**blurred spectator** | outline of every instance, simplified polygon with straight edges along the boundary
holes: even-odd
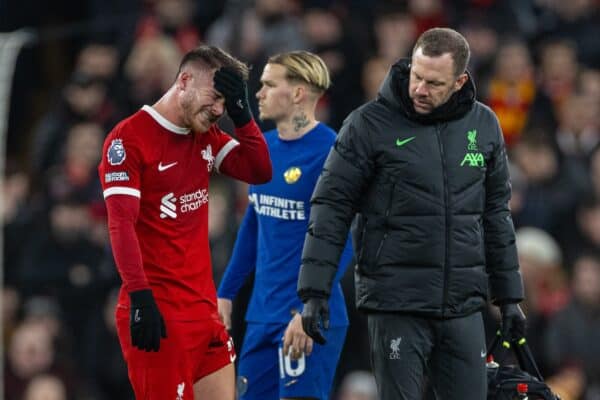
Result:
[[[303,21],[304,35],[307,41],[307,49],[319,55],[325,62],[330,72],[330,76],[333,83],[328,91],[321,99],[317,111],[318,116],[324,113],[320,108],[326,106],[329,124],[335,130],[339,129],[343,121],[348,114],[362,99],[360,91],[355,84],[361,80],[361,68],[363,60],[354,55],[363,52],[360,41],[349,35],[340,17],[330,10],[322,8],[315,8],[305,11]]]
[[[209,214],[208,218],[209,224],[208,233],[211,250],[211,255],[213,271],[213,277],[215,282],[219,282],[223,274],[231,255],[231,251],[237,235],[237,227],[239,223],[234,215],[230,212],[233,207],[232,200],[234,197],[233,189],[227,179],[217,179],[211,180],[211,198],[213,202],[209,208]]]
[[[453,23],[459,25],[465,21],[470,24],[473,23],[480,24],[487,27],[500,36],[509,35],[518,35],[524,38],[528,38],[535,33],[537,28],[534,3],[538,0],[528,1],[479,0],[454,0],[451,7],[446,7]]]
[[[119,54],[117,48],[109,44],[97,42],[91,42],[84,46],[82,50],[78,53],[75,68],[77,72],[95,79],[98,79],[109,85],[115,78],[118,72],[119,60]]]
[[[94,122],[106,129],[114,123],[116,114],[113,103],[108,99],[106,86],[101,80],[82,73],[75,73],[62,92],[61,98],[57,100],[55,108],[49,111],[42,119],[34,133],[30,158],[30,163],[33,173],[37,177],[50,166],[59,162],[63,147],[66,140],[66,134],[72,125],[81,122]]]
[[[44,373],[51,373],[57,376],[70,387],[74,387],[75,382],[65,366],[57,363],[51,335],[42,324],[28,322],[22,324],[15,330],[7,351],[7,361],[4,373],[4,399],[9,400],[18,400],[22,399],[28,384],[36,375]]]
[[[487,22],[480,17],[472,21],[470,20],[464,23],[459,30],[467,40],[469,44],[471,52],[471,56],[468,68],[474,78],[474,81],[482,83],[488,80],[490,74],[491,74],[498,46],[499,39],[498,34]]]
[[[595,149],[595,150],[590,157],[589,165],[589,169],[592,187],[592,191],[594,195],[598,198],[600,198],[600,146]]]
[[[567,290],[566,279],[561,250],[557,242],[547,233],[541,229],[529,227],[523,227],[516,230],[516,239],[521,270],[525,286],[526,297],[523,304],[524,309],[532,313],[537,313],[548,316],[563,308],[569,298],[569,294]]]
[[[576,234],[572,236],[570,241],[566,242],[566,247],[572,257],[577,255],[580,250],[600,249],[600,197],[593,195],[589,195],[582,200],[578,208],[576,216],[576,221],[577,230]]]
[[[121,109],[126,103],[126,98],[125,87],[122,75],[120,74],[121,52],[118,47],[117,43],[93,41],[86,44],[79,52],[76,57],[74,68],[74,72],[85,75],[103,82],[107,89],[107,95],[110,99],[116,115],[120,117],[124,115]],[[112,122],[118,119],[116,116]],[[103,128],[111,128],[109,125]]]
[[[304,35],[308,41],[308,45],[316,51],[320,52],[329,69],[335,74],[344,69],[348,61],[345,54],[343,53],[344,29],[342,22],[338,16],[330,10],[318,8],[306,10],[303,20]]]
[[[377,389],[374,377],[370,372],[362,370],[356,370],[347,374],[342,381],[337,400],[377,400]]]
[[[579,199],[583,197],[588,188],[586,174],[580,165],[560,156],[546,135],[538,132],[528,132],[515,144],[512,154],[513,161],[518,169],[518,174],[522,180],[521,186],[515,186],[516,196],[520,198],[520,204],[511,203],[516,207],[512,209],[513,219],[516,226],[531,226],[543,229],[562,241],[562,236],[573,234],[570,222],[574,220],[574,214]]]
[[[389,66],[400,58],[409,57],[412,51],[412,47],[417,37],[416,33],[417,31],[416,25],[411,14],[394,9],[389,10],[384,8],[377,13],[373,22],[373,27],[375,34],[377,52],[377,56],[381,57]]]
[[[86,327],[82,330],[81,335],[85,337],[84,345],[81,349],[81,363],[85,376],[95,395],[95,400],[131,400],[134,396],[128,378],[126,365],[119,344],[114,316],[117,305],[118,295],[118,287],[110,291],[106,298],[101,310],[95,314]]]
[[[553,317],[555,313],[563,308],[569,300],[569,293],[564,269],[561,251],[557,242],[548,234],[539,228],[525,227],[516,230],[516,241],[520,266],[524,284],[525,298],[521,304],[527,316],[527,340],[534,354],[537,354],[536,361],[543,374],[547,369],[547,362],[544,356],[542,337],[539,333],[545,331],[549,319]]]
[[[378,93],[381,85],[390,68],[391,64],[381,57],[374,57],[367,60],[363,66],[361,83],[364,94],[364,100],[367,101],[376,99]]]
[[[1,204],[2,220],[5,224],[10,223],[19,217],[20,211],[21,213],[26,206],[24,203],[29,191],[29,180],[27,174],[23,171],[13,169],[9,167],[5,179],[3,179],[1,188],[2,190],[2,200]]]
[[[600,395],[600,344],[597,339],[600,331],[600,258],[595,254],[582,254],[575,262],[573,268],[572,288],[573,298],[566,308],[560,312],[550,322],[547,334],[547,341],[545,353],[552,363],[557,375],[549,380],[554,381],[554,386],[563,390],[567,389],[564,381],[567,376],[569,381],[568,389],[574,392],[569,394],[569,398],[588,400],[597,399]],[[573,374],[578,371],[584,374],[585,380],[585,387],[582,382],[578,385],[573,384]]]
[[[281,52],[306,48],[302,35],[301,24],[296,14],[298,10],[295,0],[256,0],[253,7],[242,8],[234,2],[229,3],[224,15],[212,24],[207,33],[206,41],[211,44],[229,50],[238,55],[243,59],[252,64],[269,56]]]
[[[585,387],[585,377],[581,368],[577,366],[567,366],[558,373],[552,376],[547,377],[545,381],[549,386],[553,392],[559,396],[561,400],[578,400],[585,399],[581,397],[581,395]],[[592,396],[592,400],[598,398]]]
[[[29,298],[28,298],[23,307],[23,323],[31,322],[42,326],[50,336],[54,343],[61,334],[61,312],[60,307],[53,298],[46,296],[34,296]]]
[[[558,112],[562,103],[572,93],[576,86],[576,79],[579,67],[577,60],[577,53],[575,45],[571,42],[564,40],[553,40],[544,44],[541,49],[539,70],[538,77],[541,90],[552,100],[555,108],[555,112]]]
[[[166,90],[174,81],[182,54],[174,40],[163,34],[158,34],[153,36],[140,38],[134,45],[125,63],[125,74],[129,84],[128,94],[129,98],[129,111],[133,112],[145,104],[152,104],[159,99]]]
[[[585,162],[592,151],[596,148],[600,141],[600,101],[592,95],[584,95],[574,92],[564,99],[559,109],[559,123],[556,138],[560,151],[565,155],[578,160]]]
[[[28,384],[23,397],[23,400],[66,400],[68,399],[65,385],[59,377],[48,374],[35,376]]]
[[[529,52],[525,43],[517,40],[510,40],[500,46],[496,56],[494,73],[487,86],[483,89],[485,101],[495,112],[499,120],[507,147],[510,148],[519,138],[529,117],[536,95],[533,66]],[[547,109],[539,111],[547,113]]]
[[[578,86],[578,91],[584,96],[590,96],[596,104],[600,101],[600,71],[596,69],[584,69],[579,73]]]
[[[19,271],[19,288],[24,295],[44,294],[53,296],[58,300],[70,332],[78,332],[98,307],[97,296],[101,296],[98,277],[98,266],[103,254],[103,249],[93,244],[89,239],[88,230],[90,226],[89,207],[78,199],[62,199],[51,206],[50,213],[49,226],[39,225],[24,245],[28,248]],[[73,348],[79,348],[81,337],[76,335],[77,342],[73,344]]]
[[[568,39],[577,45],[580,60],[587,65],[597,68],[600,66],[600,46],[597,45],[597,39],[600,35],[599,10],[597,1],[593,0],[576,0],[572,1],[554,0],[546,0],[535,2],[549,11],[540,22],[538,32],[538,37],[556,37]]]
[[[57,300],[53,296],[35,295],[27,299],[24,303],[22,309],[22,319],[21,321],[24,325],[29,323],[42,326],[51,337],[56,356],[56,361],[61,364],[69,365],[73,363],[73,357],[74,353],[73,349],[74,339],[73,334],[78,331],[68,331],[63,322],[64,316],[63,312]]]
[[[159,36],[166,35],[172,38],[175,42],[182,55],[200,44],[200,33],[194,24],[194,19],[197,3],[191,0],[153,0],[147,13],[141,17],[137,27],[137,41]]]
[[[3,266],[4,280],[5,284],[14,285],[15,283],[17,267],[26,249],[21,245],[29,233],[33,219],[33,211],[31,203],[29,200],[30,190],[30,178],[25,171],[17,169],[9,162],[7,167],[6,174],[0,187],[0,209],[3,233]]]
[[[413,15],[416,25],[416,37],[427,30],[436,27],[442,27],[447,26],[447,20],[442,0],[408,0],[408,5],[410,13]]]
[[[102,127],[97,124],[87,122],[75,124],[68,131],[61,155],[55,164],[45,172],[45,178],[48,201],[59,201],[71,197],[77,197],[87,203],[101,202],[101,188],[96,169],[101,156],[102,145],[105,136]]]
[[[15,288],[8,286],[2,286],[2,296],[1,300],[2,312],[2,348],[7,349],[14,331],[18,324],[18,313],[21,299],[19,293]]]

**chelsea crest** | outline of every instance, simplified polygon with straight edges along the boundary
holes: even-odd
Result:
[[[301,176],[302,172],[299,167],[290,167],[283,173],[285,181],[289,184],[293,184],[297,182]]]

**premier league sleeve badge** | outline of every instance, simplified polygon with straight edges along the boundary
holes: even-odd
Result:
[[[107,154],[107,158],[109,163],[114,166],[119,165],[123,163],[126,157],[126,152],[123,144],[121,139],[113,139],[108,149]]]

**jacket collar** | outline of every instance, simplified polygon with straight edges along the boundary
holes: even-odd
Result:
[[[436,108],[430,114],[418,114],[414,108],[408,92],[410,69],[410,59],[401,59],[392,66],[381,86],[379,93],[378,100],[382,101],[400,112],[409,120],[426,125],[446,122],[460,118],[470,111],[475,102],[476,89],[472,77],[467,70],[468,79],[461,89],[453,94],[447,102]]]

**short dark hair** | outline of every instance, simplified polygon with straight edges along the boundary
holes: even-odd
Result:
[[[467,40],[458,32],[449,28],[433,28],[426,31],[420,35],[413,49],[413,55],[419,47],[424,55],[431,57],[438,57],[449,52],[454,62],[454,69],[455,77],[465,72],[470,58],[470,49]]]
[[[210,69],[217,69],[223,67],[230,67],[240,74],[244,80],[247,80],[249,75],[249,67],[244,63],[220,48],[214,46],[202,45],[197,47],[185,54],[181,62],[178,70],[178,74],[182,71],[183,67],[188,64],[197,62],[203,65],[203,67]]]

